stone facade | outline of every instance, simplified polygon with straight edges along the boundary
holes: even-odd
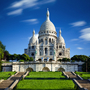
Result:
[[[25,53],[31,57],[35,58],[34,59],[34,61],[42,61],[46,62],[53,61],[57,61],[59,59],[66,58],[70,58],[70,48],[66,48],[64,39],[61,35],[61,29],[59,32],[59,37],[57,37],[57,34],[56,29],[53,23],[50,21],[49,16],[49,12],[47,9],[47,12],[46,17],[47,17],[45,22],[41,25],[38,38],[35,37],[35,32],[33,29],[33,35],[30,40],[28,46],[28,48],[24,50],[24,54]]]

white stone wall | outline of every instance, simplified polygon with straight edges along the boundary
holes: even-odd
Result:
[[[67,64],[53,63],[33,63],[29,64],[31,63],[27,64],[23,64],[19,63],[20,64],[16,64],[14,65],[13,63],[12,70],[12,71],[23,72],[25,72],[27,68],[32,68],[33,70],[39,72],[37,71],[42,71],[44,67],[50,68],[48,69],[51,71],[58,71],[59,68],[63,68],[66,72],[69,72],[74,71],[72,72],[78,71],[78,65],[76,64]]]

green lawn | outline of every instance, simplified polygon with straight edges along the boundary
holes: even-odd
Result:
[[[74,84],[72,80],[64,80],[60,79],[48,80],[31,80],[27,79],[29,80],[24,80],[20,81],[17,85],[16,90],[43,90],[47,89],[47,90],[51,89],[49,90],[58,90],[56,89],[61,90],[77,90],[75,89],[74,88]]]
[[[30,72],[28,77],[27,75],[26,78],[64,78],[66,77],[62,75],[62,72]]]
[[[76,72],[76,74],[80,75],[83,79],[90,79],[90,72]]]
[[[6,61],[2,61],[2,63],[11,63],[13,62]]]
[[[13,75],[17,72],[0,72],[0,81],[2,79],[6,80],[9,76],[10,78],[10,74]]]

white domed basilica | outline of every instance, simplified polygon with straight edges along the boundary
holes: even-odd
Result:
[[[61,34],[61,30],[59,31],[59,35],[57,38],[57,34],[54,24],[50,21],[49,16],[49,12],[47,9],[47,14],[46,14],[47,16],[46,21],[41,25],[38,38],[35,37],[35,32],[33,29],[33,36],[31,37],[29,42],[28,47],[29,48],[25,49],[25,54],[29,55],[29,56],[34,58],[34,61],[26,62],[16,62],[12,63],[12,66],[8,66],[7,67],[5,62],[5,65],[3,67],[3,72],[5,67],[6,66],[8,72],[8,69],[10,72],[10,70],[18,72],[35,71],[37,72],[42,71],[46,72],[47,71],[64,71],[69,72],[82,71],[82,66],[83,62],[65,62],[61,61],[63,62],[58,61],[58,59],[66,58],[70,58],[70,48],[66,48],[65,43],[65,41]]]
[[[61,34],[61,29],[59,32],[59,37],[57,37],[57,33],[54,25],[50,20],[49,18],[50,14],[49,15],[49,10],[47,10],[46,19],[46,21],[41,25],[38,38],[35,37],[35,32],[33,29],[33,35],[30,40],[28,46],[27,50],[26,48],[24,53],[30,56],[31,57],[33,57],[35,61],[44,61],[42,62],[57,61],[59,59],[66,58],[70,58],[70,48],[66,48],[65,45],[65,41]]]

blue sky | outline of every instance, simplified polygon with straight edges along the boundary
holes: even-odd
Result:
[[[70,54],[71,58],[73,55],[85,55],[89,56],[90,54],[90,0],[0,0],[0,42],[1,40],[3,44],[6,45],[6,50],[7,50],[12,54],[16,53],[17,54],[22,54],[24,53],[24,49],[28,47],[29,39],[32,35],[33,29],[35,29],[35,31],[36,35],[37,35],[40,29],[41,24],[46,20],[46,14],[47,8],[49,8],[50,14],[50,19],[54,24],[56,28],[57,34],[57,36],[59,36],[58,34],[61,27],[62,32],[62,36],[64,37],[66,45],[66,48],[70,48]]]

